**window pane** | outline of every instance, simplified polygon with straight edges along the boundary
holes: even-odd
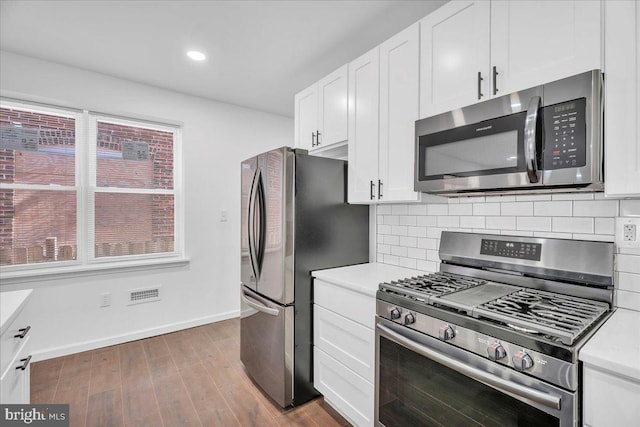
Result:
[[[152,189],[173,189],[173,132],[162,131],[104,122],[97,122],[97,129],[98,136],[97,145],[97,187],[137,188]]]
[[[77,255],[76,218],[76,191],[21,190],[3,189],[0,192],[0,265],[9,265],[63,261],[75,259]]]
[[[75,120],[72,118],[5,108],[0,108],[0,130],[1,134],[0,145],[0,183],[39,184],[46,185],[51,184],[71,186],[75,186]]]
[[[100,257],[173,252],[174,248],[174,195],[111,193],[95,193],[95,254],[96,258]]]

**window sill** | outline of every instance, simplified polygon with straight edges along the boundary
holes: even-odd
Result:
[[[20,287],[12,286],[24,283],[45,282],[45,281],[119,273],[126,272],[155,270],[159,269],[184,267],[190,264],[189,258],[180,257],[172,258],[137,260],[99,263],[84,265],[74,265],[74,266],[46,268],[33,270],[26,270],[7,272],[2,272],[1,275],[0,287],[4,290],[13,290]]]

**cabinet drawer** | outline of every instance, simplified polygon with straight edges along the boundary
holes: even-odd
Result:
[[[15,356],[9,363],[0,380],[0,401],[4,404],[28,404],[30,401],[30,365],[29,360],[31,347],[27,336],[23,341],[20,349]],[[25,361],[27,364],[24,370],[17,367],[24,365]]]
[[[371,296],[365,295],[331,283],[317,279],[314,279],[314,303],[325,308],[341,315],[348,319],[355,321],[373,330],[375,326],[375,298]]]
[[[27,317],[26,310],[22,310],[22,311],[6,330],[1,338],[0,347],[0,372],[4,372],[7,368],[9,364],[15,357],[17,353],[30,335],[30,331],[27,331],[24,338],[17,338],[14,336],[23,334],[20,330],[29,327]]]
[[[374,378],[375,334],[373,330],[367,328],[360,324],[347,319],[331,311],[325,309],[315,304],[314,309],[314,345],[345,365],[368,381],[373,383]]]
[[[314,351],[314,387],[325,396],[325,400],[357,426],[373,426],[374,410],[374,385],[349,369],[315,346]]]

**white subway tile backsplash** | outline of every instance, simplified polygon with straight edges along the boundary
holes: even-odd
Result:
[[[617,256],[617,270],[620,272],[632,273],[636,274],[640,274],[640,256],[633,255],[619,254]]]
[[[460,216],[460,227],[473,229],[476,228],[485,228],[485,216]]]
[[[573,215],[581,217],[614,217],[618,216],[618,208],[619,204],[617,200],[595,200],[591,201],[573,201]]]
[[[445,228],[449,228],[451,227],[456,228],[460,226],[460,221],[459,216],[454,216],[448,215],[450,216],[438,216],[437,219],[437,226],[440,227]]]
[[[540,231],[551,231],[551,217],[517,217],[517,224],[516,226],[517,230]]]
[[[573,208],[573,201],[540,201],[538,202],[534,202],[534,216],[572,216]]]
[[[449,207],[448,214],[451,215],[472,215],[473,213],[473,205],[471,204],[458,204],[456,205],[450,205]]]
[[[501,215],[525,216],[529,216],[533,215],[533,202],[509,202],[507,203],[501,203]]]
[[[567,194],[562,193],[564,194],[553,194],[552,196],[552,200],[592,200],[595,198],[594,197],[593,193],[565,193]]]
[[[437,224],[437,218],[434,216],[418,216],[417,219],[417,225],[420,226],[436,226]]]
[[[408,213],[408,205],[396,204],[393,205],[391,205],[391,214],[394,215],[407,215]]]
[[[516,217],[512,216],[487,216],[485,222],[488,229],[508,230],[512,230],[516,229]]]
[[[577,233],[594,233],[594,219],[592,218],[559,217],[554,217],[552,223],[552,231],[556,232]]]
[[[615,218],[595,218],[595,233],[600,234],[615,235]]]
[[[501,203],[473,203],[473,215],[480,215],[484,216],[491,215],[501,215]]]
[[[415,216],[404,215],[399,217],[399,225],[405,225],[416,226],[417,224],[417,217]]]
[[[613,242],[615,237],[615,218],[619,216],[640,216],[640,199],[618,201],[604,198],[602,194],[584,193],[570,193],[566,194],[471,197],[448,199],[447,203],[439,204],[377,205],[375,230],[377,238],[376,256],[377,262],[408,267],[430,272],[438,271],[440,262],[438,252],[441,234],[445,230],[507,235],[582,240],[592,240]],[[619,248],[616,257],[616,305],[640,311],[640,249]]]
[[[426,257],[427,250],[426,249],[412,248],[408,248],[407,255],[409,258],[420,259],[424,260]]]
[[[448,215],[448,213],[449,205],[445,204],[431,204],[427,205],[427,214],[430,215]]]

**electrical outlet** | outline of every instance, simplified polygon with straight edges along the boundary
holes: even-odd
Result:
[[[221,210],[220,213],[220,222],[227,222],[228,218],[228,211],[226,210]]]
[[[620,217],[616,219],[616,244],[622,248],[640,248],[639,230],[640,228],[640,218],[634,217]]]

